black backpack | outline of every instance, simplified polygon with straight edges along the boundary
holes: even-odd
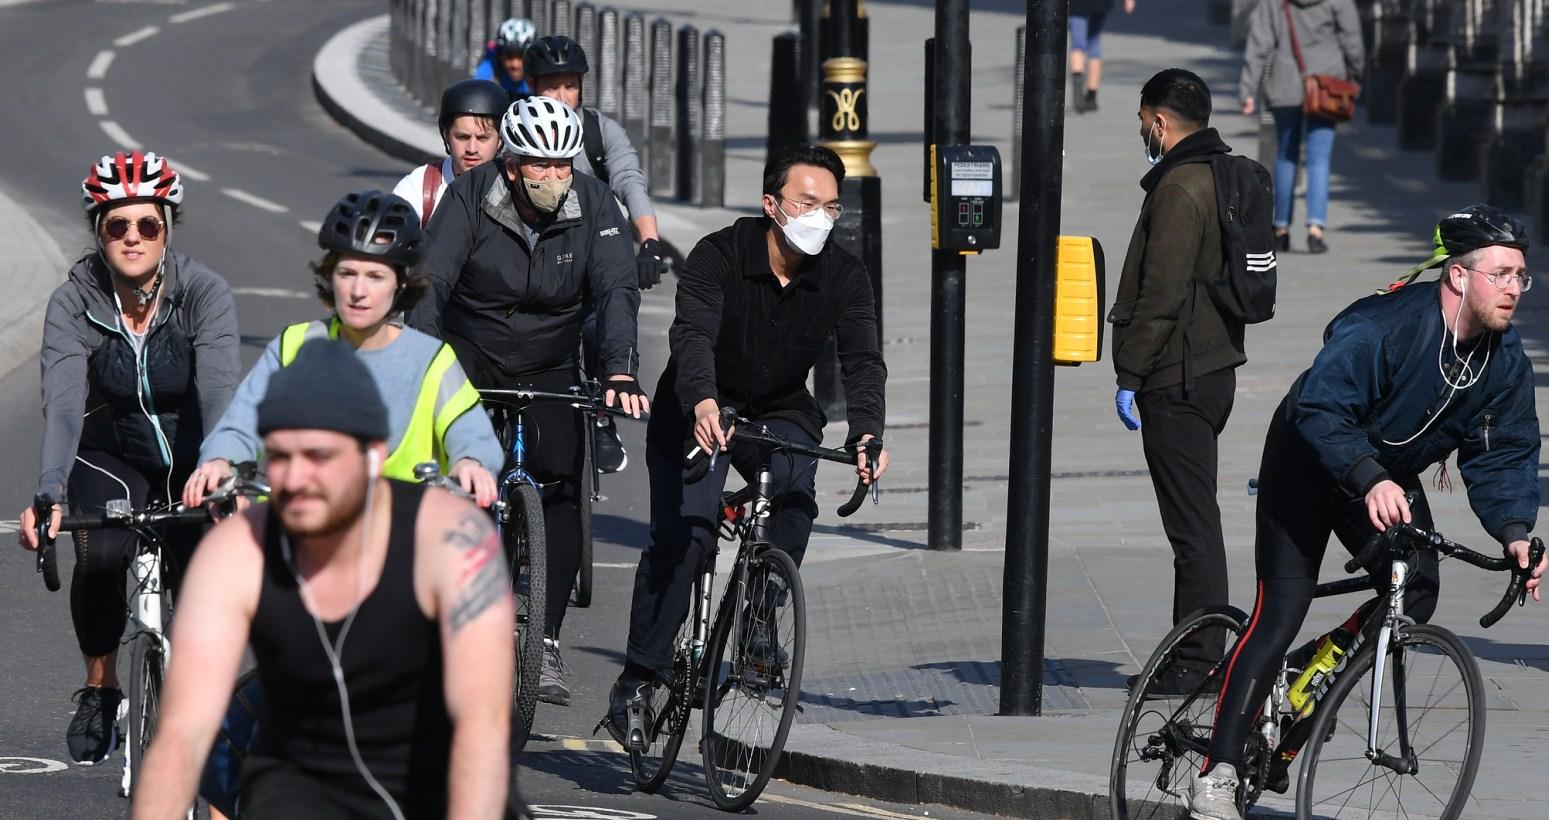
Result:
[[[606,165],[606,155],[603,147],[599,115],[595,109],[583,107],[583,149],[591,166],[594,177],[606,184],[609,180],[609,174]]]
[[[1273,317],[1277,276],[1277,264],[1274,248],[1272,178],[1263,165],[1248,157],[1226,154],[1210,155],[1210,165],[1214,176],[1223,248],[1223,274],[1220,279],[1204,284],[1221,313],[1245,324],[1261,323]]]

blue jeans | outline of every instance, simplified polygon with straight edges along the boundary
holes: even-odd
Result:
[[[1335,133],[1335,122],[1305,115],[1300,106],[1272,108],[1277,135],[1277,154],[1273,171],[1274,185],[1274,203],[1273,224],[1277,230],[1287,229],[1292,222],[1295,179],[1302,146],[1304,122],[1305,128],[1307,172],[1306,177],[1307,225],[1321,227],[1326,224],[1329,189],[1330,163]]]
[[[1106,13],[1098,13],[1089,15],[1069,15],[1068,26],[1071,50],[1085,52],[1089,59],[1102,59],[1101,42],[1101,33]]]

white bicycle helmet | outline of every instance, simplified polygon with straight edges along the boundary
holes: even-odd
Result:
[[[179,207],[183,199],[183,188],[180,176],[166,160],[153,153],[136,150],[102,156],[89,170],[82,184],[84,210],[90,214],[105,206],[124,201],[151,201],[173,208]]]
[[[495,39],[497,47],[503,50],[513,50],[524,51],[534,41],[536,34],[536,28],[533,22],[525,18],[513,18],[505,20],[500,26]]]
[[[510,155],[562,159],[574,158],[583,151],[583,120],[564,103],[545,97],[531,97],[512,104],[503,115],[500,130],[504,148]]]

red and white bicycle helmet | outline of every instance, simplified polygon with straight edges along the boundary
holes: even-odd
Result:
[[[82,184],[84,209],[89,215],[108,205],[130,201],[151,201],[173,208],[180,207],[183,197],[183,188],[180,176],[168,161],[155,154],[136,150],[132,152],[120,151],[112,155],[105,155],[92,166]]]
[[[502,117],[500,130],[505,150],[512,155],[559,159],[573,158],[581,153],[583,146],[581,118],[563,102],[548,98],[535,96],[513,103]]]

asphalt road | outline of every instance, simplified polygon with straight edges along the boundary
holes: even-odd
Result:
[[[380,0],[253,0],[187,3],[176,0],[38,0],[0,4],[0,140],[8,159],[0,164],[0,187],[28,208],[72,260],[90,243],[79,208],[79,180],[96,156],[135,143],[171,158],[186,176],[185,218],[173,236],[174,245],[222,273],[237,291],[246,364],[286,324],[319,315],[321,309],[309,295],[316,222],[341,193],[368,187],[388,189],[407,168],[359,141],[332,121],[313,99],[309,78],[313,55],[326,39],[347,24],[386,8]],[[607,480],[596,518],[596,606],[571,612],[563,640],[575,695],[571,708],[540,708],[536,738],[518,769],[522,792],[548,818],[719,817],[709,801],[691,754],[660,796],[631,794],[626,760],[589,739],[620,664],[632,570],[646,535],[643,470],[637,460],[624,474]],[[127,816],[128,802],[118,797],[119,757],[95,768],[65,765],[64,735],[82,675],[65,592],[48,594],[19,548],[0,548],[0,698],[0,816],[43,819]],[[0,379],[0,447],[10,468],[0,473],[0,518],[27,505],[35,486],[41,429],[35,359]],[[891,806],[774,783],[754,811],[773,818],[969,816],[936,807]],[[642,317],[643,377],[652,383],[665,361],[665,331],[672,307],[666,294],[647,295]],[[624,425],[631,452],[642,453],[642,426]],[[67,549],[61,551],[64,574],[71,568]]]

